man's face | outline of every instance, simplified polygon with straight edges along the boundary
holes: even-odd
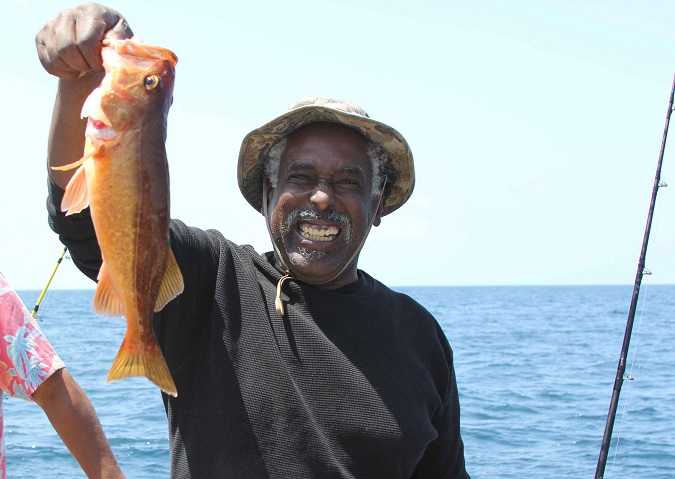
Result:
[[[356,131],[342,125],[330,123],[313,123],[297,130],[289,135],[281,158],[276,189],[270,187],[268,192],[271,234],[284,262],[294,276],[305,282],[331,289],[351,283],[357,279],[356,266],[359,253],[371,224],[379,225],[380,213],[375,211],[377,200],[372,198],[372,166],[367,154],[367,141]]]

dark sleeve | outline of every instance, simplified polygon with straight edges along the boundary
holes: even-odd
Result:
[[[181,220],[171,219],[170,236],[171,247],[183,277],[184,291],[157,313],[154,320],[154,331],[170,368],[173,374],[193,374],[190,360],[198,360],[194,356],[196,350],[205,339],[203,336],[210,326],[220,255],[220,246],[224,241],[219,233],[186,226]],[[183,365],[182,371],[176,370]]]
[[[205,231],[187,226],[179,220],[172,219],[170,226],[170,239],[172,250],[183,276],[185,291],[168,303],[154,318],[154,331],[163,350],[172,352],[166,358],[170,368],[173,369],[187,360],[195,349],[203,332],[209,324],[219,263],[220,246],[227,243],[218,232]],[[91,279],[96,280],[102,261],[101,252],[97,240],[89,208],[79,213],[67,216],[59,210],[64,191],[50,180],[47,204],[50,226],[59,236],[60,241],[68,248],[71,257],[78,268]]]
[[[464,450],[463,443],[460,432],[460,406],[453,361],[453,353],[444,335],[441,330],[441,340],[445,349],[450,373],[448,380],[447,394],[442,408],[434,418],[433,422],[439,436],[428,445],[422,460],[418,464],[412,478],[421,479],[471,479],[465,469]]]
[[[70,256],[76,266],[89,278],[96,281],[102,261],[101,252],[97,240],[89,209],[85,209],[79,213],[67,216],[60,209],[64,191],[49,179],[48,189],[49,193],[47,201],[47,207],[49,219],[49,224],[52,230],[59,235],[59,240],[68,248]]]

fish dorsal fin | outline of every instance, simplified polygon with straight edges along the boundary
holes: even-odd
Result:
[[[124,310],[123,305],[106,270],[105,261],[101,266],[98,277],[98,283],[94,298],[94,309],[97,313],[109,316],[124,316]]]
[[[170,301],[181,293],[183,292],[184,286],[183,278],[174,256],[173,252],[170,249],[168,252],[165,271],[155,305],[155,311],[160,311]]]
[[[87,162],[85,161],[75,173],[68,183],[61,204],[61,210],[65,212],[69,215],[80,212],[84,209],[89,206],[89,196],[87,184],[86,171]],[[90,158],[86,161],[92,161]]]

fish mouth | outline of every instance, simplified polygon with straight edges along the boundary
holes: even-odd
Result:
[[[95,119],[91,117],[89,117],[86,129],[86,135],[93,140],[106,141],[114,140],[120,137],[120,133],[112,128],[111,126],[107,125],[104,121]]]

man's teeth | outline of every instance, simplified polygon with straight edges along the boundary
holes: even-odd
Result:
[[[325,242],[334,240],[339,231],[338,227],[332,226],[325,228],[319,228],[315,227],[305,224],[301,224],[300,227],[301,235],[305,238],[314,241],[321,241]]]

